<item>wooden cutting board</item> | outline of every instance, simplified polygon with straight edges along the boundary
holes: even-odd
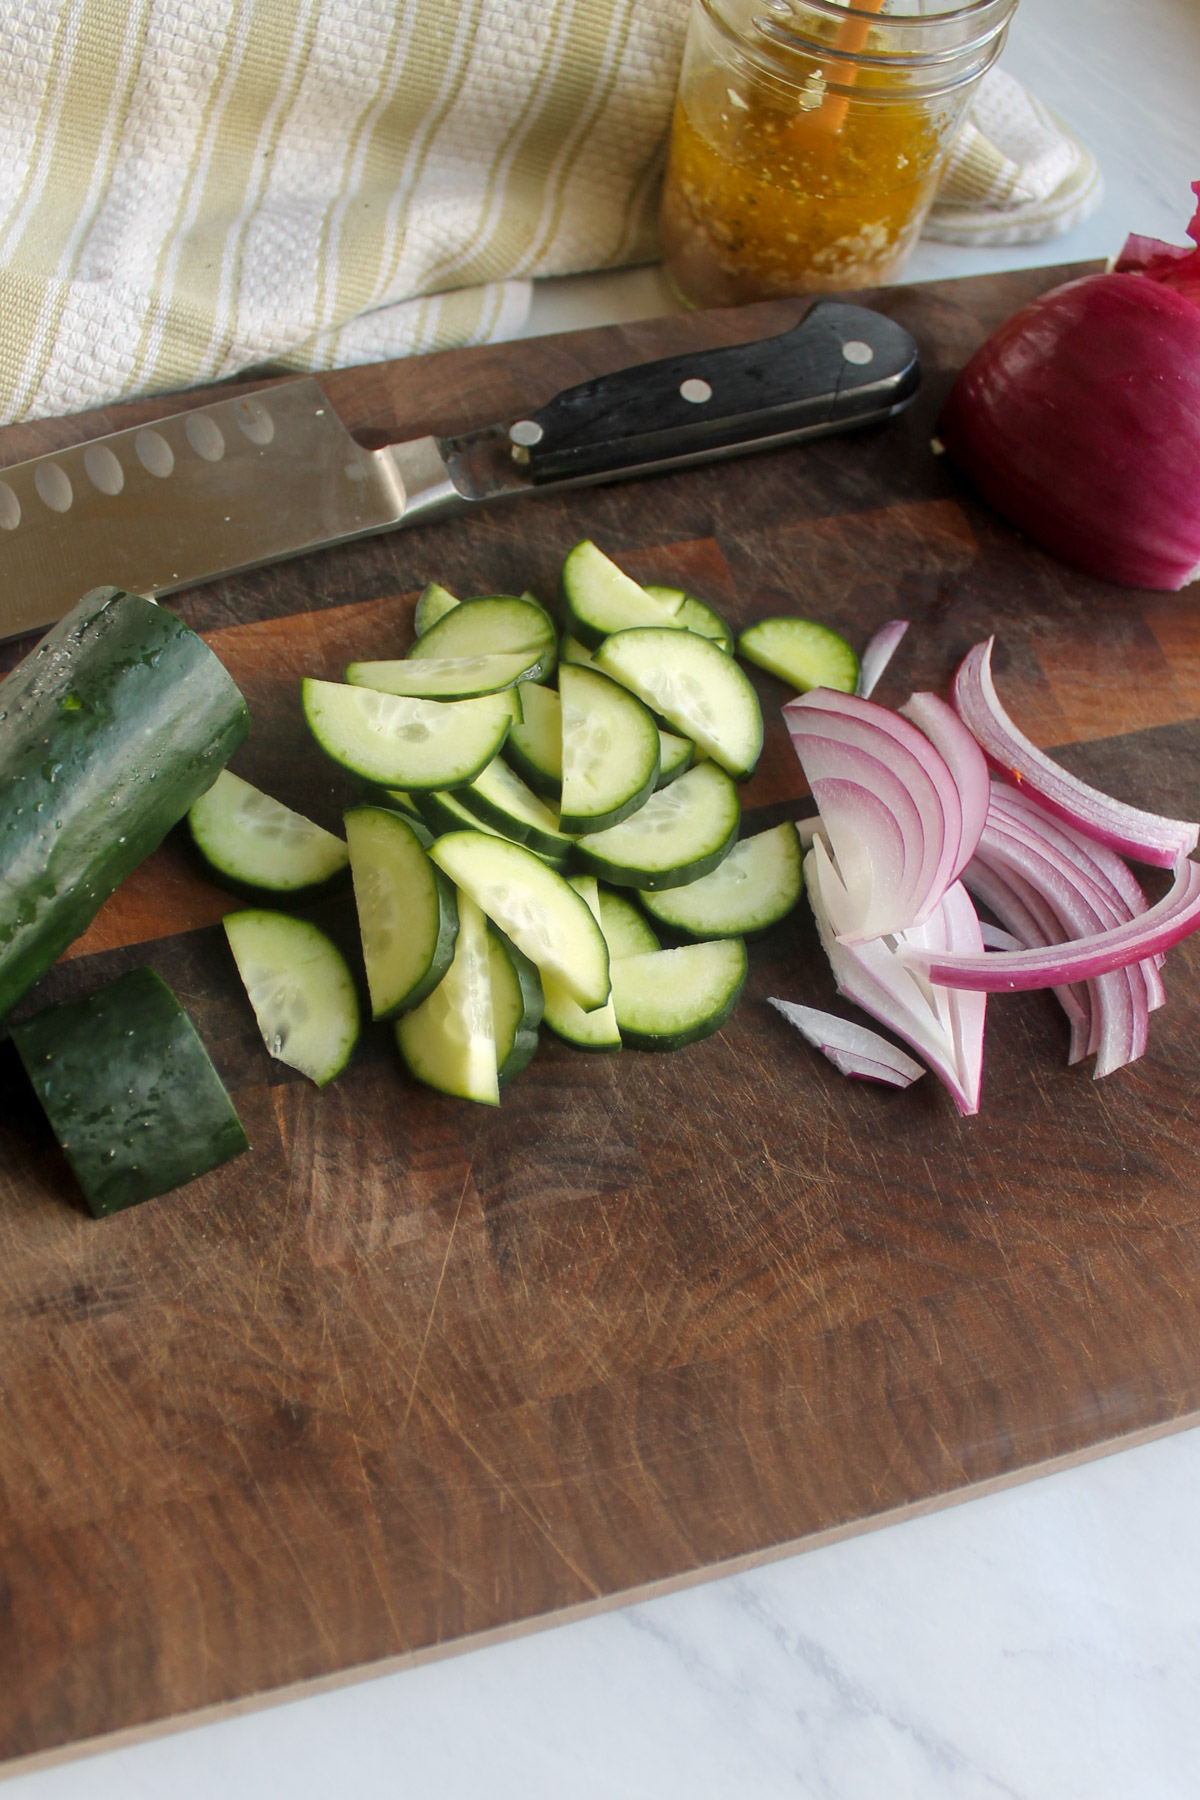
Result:
[[[550,1038],[495,1112],[422,1091],[400,1071],[386,1028],[370,1033],[352,1070],[323,1094],[264,1055],[216,922],[230,903],[171,842],[130,881],[37,995],[41,1005],[148,962],[170,982],[196,1020],[247,1124],[253,1152],[181,1192],[98,1223],[83,1215],[9,1043],[0,1046],[6,1093],[0,1128],[0,1756],[39,1759],[99,1736],[464,1646],[859,1530],[1190,1422],[1200,1407],[1200,943],[1175,949],[1145,1060],[1099,1084],[1065,1062],[1066,1026],[1043,993],[992,1001],[981,1116],[962,1121],[932,1075],[903,1095],[843,1081],[764,1002],[772,994],[827,1004],[833,992],[806,912],[753,947],[747,998],[721,1035],[674,1056],[578,1054]],[[944,686],[964,650],[994,631],[1000,692],[1024,729],[1076,771],[1139,803],[1192,817],[1200,806],[1200,612],[1193,598],[1131,594],[1071,572],[1034,550],[973,500],[929,445],[939,403],[963,358],[1016,306],[1073,269],[888,290],[872,299],[919,339],[927,376],[921,400],[891,428],[634,484],[578,492],[406,532],[218,584],[173,603],[217,648],[249,695],[255,727],[236,768],[331,825],[348,791],[303,732],[297,678],[406,648],[416,592],[432,577],[461,594],[531,587],[549,602],[565,550],[590,535],[637,576],[691,586],[736,623],[792,610],[830,621],[859,645],[885,618],[913,621],[880,698]],[[653,355],[785,329],[799,314],[795,302],[574,334],[329,375],[326,390],[353,427],[405,436],[510,418],[581,378]],[[753,823],[796,814],[804,790],[777,718],[785,690],[762,678],[769,747],[745,798]],[[5,463],[163,411],[162,402],[0,433]]]

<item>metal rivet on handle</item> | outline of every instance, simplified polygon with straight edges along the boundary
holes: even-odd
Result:
[[[700,378],[692,377],[684,380],[680,386],[679,392],[681,397],[686,401],[695,404],[704,404],[712,398],[713,391],[711,385],[706,381]]]
[[[533,420],[518,420],[509,429],[509,440],[517,446],[528,447],[537,445],[543,439],[544,431],[540,424]]]
[[[842,347],[842,353],[844,360],[854,365],[865,365],[873,361],[875,352],[869,344],[859,340],[851,340],[844,343]]]

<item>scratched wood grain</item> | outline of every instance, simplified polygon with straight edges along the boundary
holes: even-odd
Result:
[[[1174,950],[1146,1058],[1100,1085],[1065,1064],[1066,1032],[1051,1000],[1035,993],[992,1002],[981,1117],[963,1122],[931,1077],[903,1095],[845,1082],[792,1035],[765,997],[833,998],[807,916],[755,945],[746,1000],[721,1035],[675,1056],[587,1057],[549,1038],[496,1112],[422,1091],[400,1071],[386,1030],[370,1032],[349,1074],[322,1095],[265,1057],[216,923],[230,903],[172,840],[130,880],[38,993],[40,1005],[147,962],[162,972],[195,1017],[247,1125],[252,1153],[172,1196],[98,1223],[84,1216],[9,1044],[0,1045],[0,1755],[39,1758],[99,1736],[510,1630],[850,1530],[1180,1423],[1200,1409],[1200,952]],[[596,489],[377,540],[209,587],[174,602],[224,658],[249,695],[255,728],[235,767],[331,825],[350,791],[303,735],[296,678],[406,646],[416,591],[433,576],[460,593],[531,587],[549,601],[564,551],[590,534],[638,576],[687,583],[740,624],[782,609],[824,617],[860,643],[886,617],[914,622],[882,698],[943,684],[969,644],[996,631],[998,683],[1021,724],[1079,772],[1139,801],[1189,816],[1200,806],[1200,634],[1195,599],[1125,593],[1059,567],[986,513],[929,448],[937,407],[956,366],[1000,319],[1057,276],[1045,271],[885,292],[877,302],[916,333],[927,370],[922,400],[891,429],[628,486]],[[569,382],[641,357],[783,329],[799,309],[781,304],[473,351],[326,378],[346,420],[365,432],[454,430],[526,410]],[[776,718],[785,691],[763,676],[769,745],[745,804],[763,820],[797,812],[804,791]],[[4,462],[161,411],[161,403],[0,433]],[[345,932],[344,897],[323,915]]]

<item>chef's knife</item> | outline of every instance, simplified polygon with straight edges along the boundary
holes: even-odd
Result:
[[[0,637],[51,624],[99,583],[157,596],[273,561],[520,495],[637,476],[762,449],[887,419],[912,400],[920,381],[916,347],[908,333],[880,313],[839,302],[821,301],[789,332],[766,340],[686,354],[608,374],[564,391],[529,416],[452,438],[423,437],[370,450],[356,443],[313,378],[299,378],[246,396],[221,400],[0,470]]]

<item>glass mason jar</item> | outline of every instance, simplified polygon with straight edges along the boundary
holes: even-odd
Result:
[[[662,209],[664,265],[681,298],[696,306],[726,305],[783,295],[877,285],[894,279],[919,234],[946,159],[978,83],[1000,53],[1016,0],[860,0],[856,7],[837,0],[694,0],[675,111]]]

